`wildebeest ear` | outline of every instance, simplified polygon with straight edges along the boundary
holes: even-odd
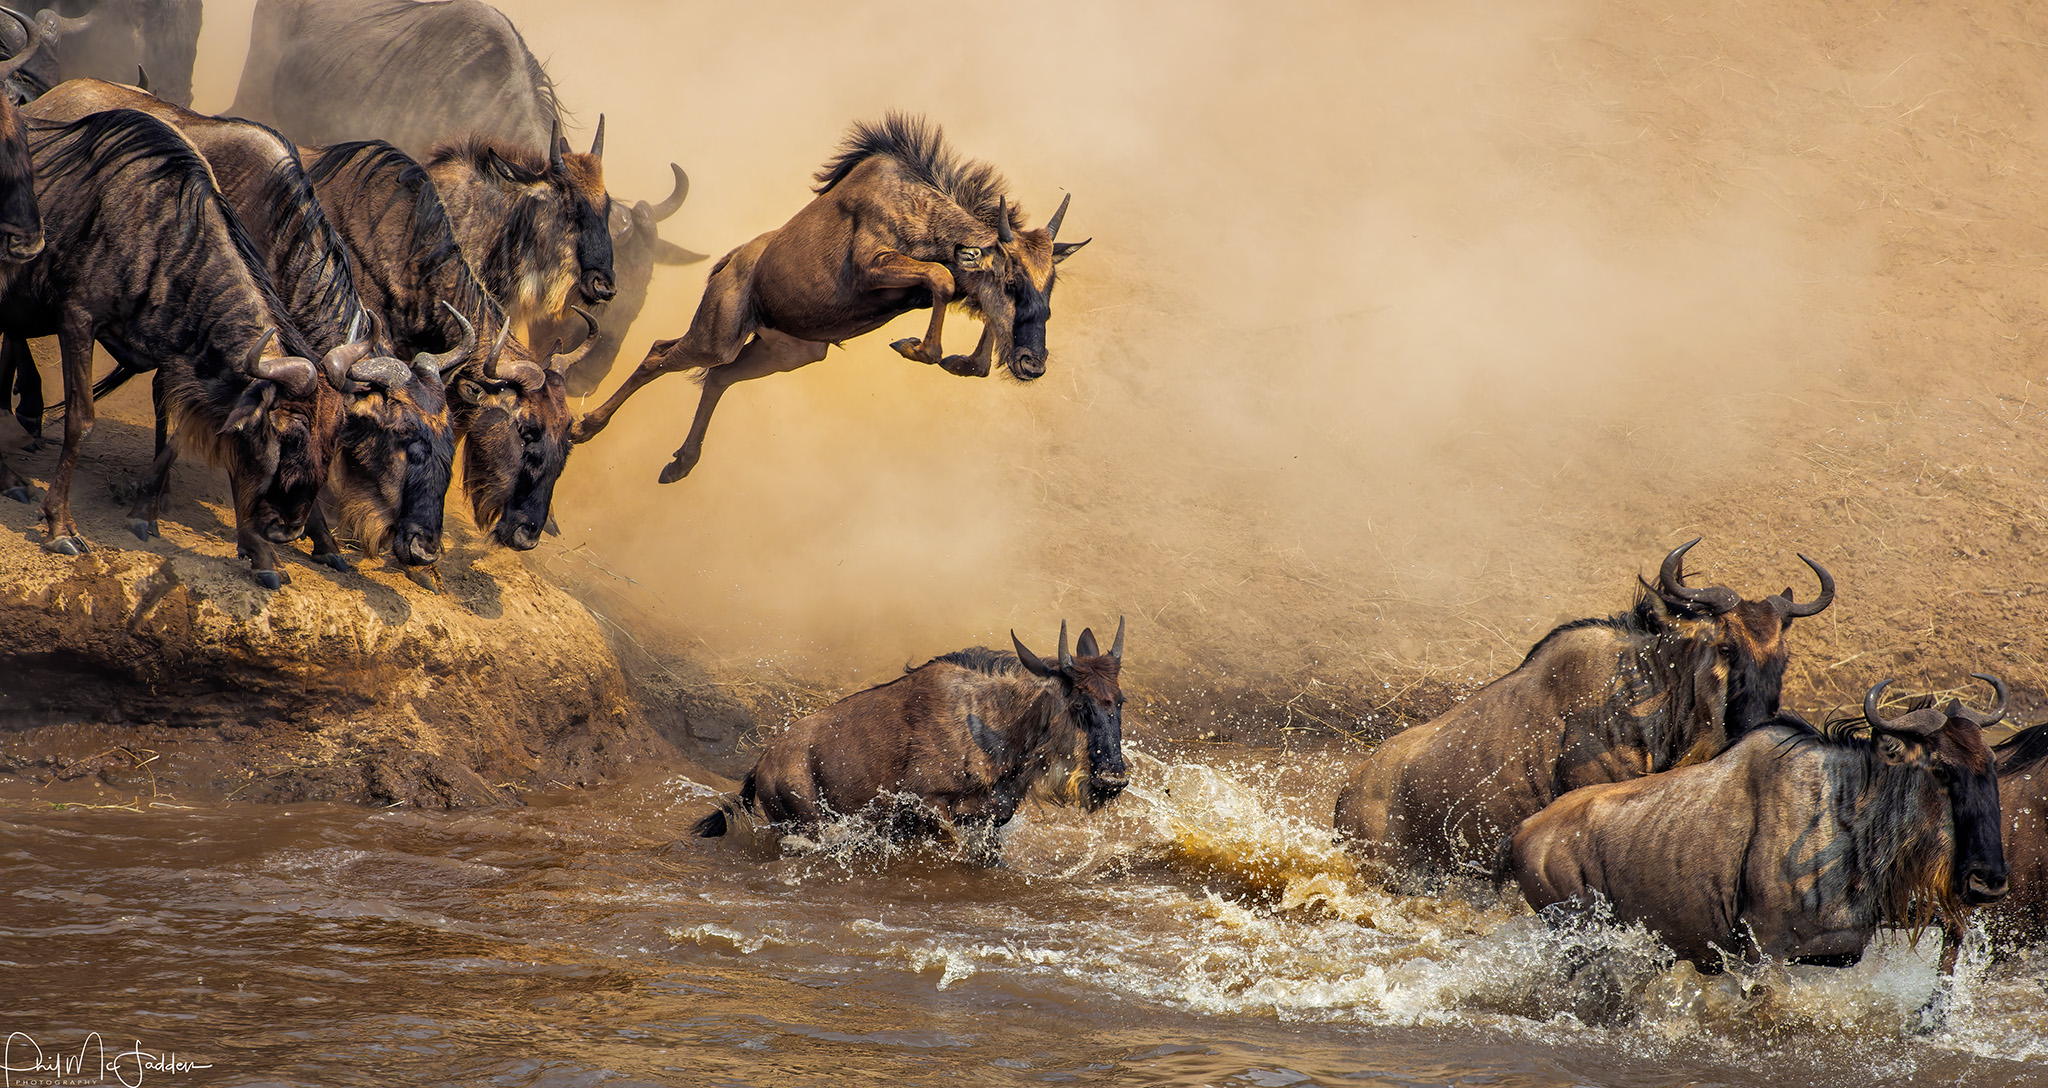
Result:
[[[502,179],[512,183],[522,185],[534,183],[541,180],[524,169],[502,158],[493,148],[487,152],[489,164]]]
[[[1062,262],[1073,253],[1079,250],[1090,242],[1092,237],[1079,242],[1067,243],[1054,243],[1053,248],[1053,257],[1055,264]]]
[[[969,271],[980,271],[987,267],[984,261],[984,251],[982,247],[962,245],[956,245],[955,257],[960,268]]]
[[[1023,645],[1012,630],[1013,645],[1020,662],[1028,672],[1041,677],[1051,677],[1057,675],[1057,671]]]
[[[231,434],[261,423],[275,399],[277,388],[274,382],[260,381],[251,384],[242,394],[219,430],[220,435]]]
[[[1889,733],[1880,733],[1877,739],[1880,756],[1886,764],[1897,765],[1906,762],[1911,756],[1910,746],[1899,736]]]
[[[657,238],[654,249],[654,259],[656,263],[667,265],[685,265],[702,261],[708,259],[708,254],[692,251],[670,242]]]
[[[1091,628],[1084,628],[1077,641],[1075,651],[1078,656],[1087,657],[1100,656],[1100,649]]]

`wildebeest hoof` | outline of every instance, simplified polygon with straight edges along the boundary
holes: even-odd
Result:
[[[341,553],[328,553],[326,554],[317,554],[312,557],[314,561],[327,566],[339,572],[346,573],[353,571],[353,567],[349,559]]]
[[[589,415],[578,419],[572,426],[569,433],[570,441],[575,444],[582,444],[599,433],[605,428],[603,423],[591,424]]]
[[[920,338],[910,337],[892,342],[890,346],[908,360],[930,364],[937,362],[923,351],[923,343]]]
[[[694,466],[695,459],[686,460],[679,456],[663,468],[659,476],[659,482],[663,484],[673,483],[687,476]]]
[[[437,595],[442,592],[441,579],[437,564],[421,567],[406,567],[403,571],[406,578],[427,591]]]
[[[279,590],[288,580],[281,571],[271,570],[259,570],[254,572],[255,580],[265,589],[274,592]]]
[[[131,519],[127,524],[128,529],[140,540],[146,542],[152,537],[161,537],[158,522],[152,519]]]
[[[54,537],[42,545],[43,550],[68,557],[79,557],[90,551],[90,547],[82,538],[75,535]]]
[[[940,365],[948,372],[960,376],[985,377],[991,372],[987,361],[978,361],[968,356],[946,356]]]
[[[5,497],[25,504],[33,502],[36,496],[33,488],[24,485],[10,488],[0,492]]]

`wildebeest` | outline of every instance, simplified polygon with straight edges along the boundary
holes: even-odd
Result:
[[[154,92],[164,99],[184,106],[192,100],[192,80],[201,26],[201,0],[53,0],[50,6],[38,14],[37,20],[51,42],[49,52],[55,72],[40,87],[44,91],[65,80],[88,77],[128,82],[145,73]]]
[[[2009,896],[1986,911],[1988,927],[2001,942],[2033,942],[2048,940],[2048,722],[2024,729],[1996,748],[2000,807],[2005,823],[2004,847],[2009,869]]]
[[[64,18],[51,9],[44,9],[35,19],[9,8],[0,7],[0,11],[11,18],[0,22],[0,49],[8,58],[4,76],[0,76],[0,93],[18,106],[34,99],[61,81],[58,58],[54,44],[64,33],[87,25],[91,20]]]
[[[857,123],[835,157],[816,174],[816,197],[786,224],[730,252],[714,267],[696,315],[683,338],[654,342],[643,362],[601,407],[579,420],[574,438],[585,442],[603,429],[620,405],[646,383],[670,371],[705,367],[704,388],[688,437],[659,477],[664,484],[680,479],[696,465],[709,421],[722,392],[736,382],[794,369],[822,359],[828,345],[869,332],[912,310],[929,307],[934,313],[925,337],[899,340],[891,346],[911,360],[941,365],[951,373],[984,377],[998,358],[1018,380],[1033,380],[1046,370],[1045,328],[1057,265],[1086,243],[1057,242],[1067,200],[1042,229],[1024,230],[1021,208],[1009,202],[1005,180],[989,165],[958,159],[939,130],[922,119],[892,113],[881,124]],[[956,302],[986,322],[972,356],[946,356],[940,339],[946,307]]]
[[[349,252],[357,286],[365,304],[379,317],[399,354],[452,351],[470,330],[494,347],[445,376],[453,425],[463,440],[463,482],[477,524],[506,546],[522,550],[534,547],[548,521],[553,489],[567,462],[571,421],[561,369],[574,364],[594,343],[588,339],[573,351],[538,357],[510,331],[509,320],[464,254],[432,178],[417,162],[386,142],[367,141],[305,151],[308,175]]]
[[[45,237],[34,182],[33,166],[23,121],[11,99],[0,94],[0,291],[4,291],[32,260],[44,253]],[[0,495],[26,503],[32,496],[28,483],[8,466],[4,456],[0,456]],[[0,63],[0,80],[14,73],[30,58],[26,52]],[[0,407],[4,407],[14,382],[7,366],[0,365]]]
[[[571,307],[604,303],[615,295],[613,255],[609,222],[610,198],[603,185],[602,162],[602,122],[589,154],[565,153],[552,136],[544,147],[528,147],[473,136],[436,146],[424,162],[465,255],[512,320],[516,336],[534,347],[564,338],[579,323]]]
[[[2006,687],[1990,675],[1974,674],[1995,686],[1999,706],[1985,715],[1952,700],[1944,707],[1925,705],[1886,720],[1877,710],[1885,679],[1865,694],[1863,720],[1847,719],[1818,730],[1789,715],[1759,727],[1712,761],[1634,780],[1591,786],[1566,795],[1520,825],[1507,848],[1507,865],[1533,907],[1583,911],[1604,898],[1622,923],[1642,922],[1681,957],[1707,969],[1766,956],[1832,966],[1856,964],[1877,927],[1953,923],[1966,908],[1996,901],[2007,891],[2007,865],[2001,848],[1998,773],[1981,731],[2005,713]]]
[[[1633,778],[1707,760],[1777,711],[1788,654],[1785,635],[1792,619],[1818,614],[1834,600],[1834,580],[1820,564],[1799,556],[1821,581],[1820,594],[1811,603],[1794,602],[1791,591],[1750,602],[1728,587],[1686,587],[1681,565],[1696,539],[1668,553],[1654,585],[1645,582],[1630,612],[1563,624],[1536,643],[1519,666],[1439,717],[1389,738],[1357,768],[1337,798],[1334,825],[1360,855],[1386,864],[1399,875],[1486,870],[1502,837],[1563,794],[1585,786]]]
[[[273,125],[303,145],[326,145],[373,139],[388,140],[415,157],[424,157],[433,145],[462,134],[476,133],[496,143],[538,149],[548,148],[561,117],[552,82],[509,19],[490,5],[473,0],[421,4],[408,0],[259,0],[254,11],[250,44],[236,97],[227,114]]]
[[[180,440],[228,470],[235,500],[238,544],[267,587],[279,585],[274,545],[300,536],[324,481],[340,421],[338,400],[320,395],[321,372],[260,268],[261,261],[239,220],[218,193],[204,159],[176,130],[137,110],[113,110],[66,125],[34,123],[28,137],[48,246],[0,295],[0,331],[23,337],[58,335],[63,364],[66,412],[64,447],[42,509],[48,550],[75,555],[87,549],[69,512],[69,487],[82,442],[93,421],[90,370],[95,339],[131,371],[160,369],[159,392]],[[330,369],[339,359],[331,352],[321,363]]]
[[[720,837],[741,806],[778,825],[813,826],[839,816],[874,815],[895,838],[928,837],[952,831],[982,860],[994,860],[997,830],[1010,820],[1027,793],[1061,758],[1085,746],[1086,802],[1092,810],[1119,794],[1128,780],[1122,752],[1120,670],[1125,626],[1121,620],[1113,645],[1103,654],[1090,630],[1083,630],[1070,656],[1063,622],[1056,661],[1048,663],[1029,651],[1012,632],[1014,654],[976,646],[935,658],[893,681],[855,694],[802,719],[767,746],[736,797],[694,825],[698,836]]]
[[[452,473],[454,439],[438,369],[454,361],[421,353],[410,367],[389,356],[388,347],[354,334],[366,320],[343,241],[327,219],[292,143],[264,125],[200,115],[134,88],[94,79],[69,80],[23,109],[28,117],[67,122],[111,108],[137,108],[173,126],[205,156],[220,190],[249,233],[293,323],[316,351],[331,352],[347,343],[359,342],[329,377],[331,395],[342,398],[343,420],[328,489],[328,503],[341,517],[341,530],[370,554],[386,553],[408,566],[432,563],[439,555],[444,498]],[[130,526],[143,539],[158,533],[157,520],[175,447],[166,443],[160,409],[156,474],[138,495]],[[340,568],[347,564],[322,515],[316,514],[309,527],[315,557]],[[125,367],[98,384],[94,396],[103,395],[126,377]]]
[[[596,392],[612,369],[624,337],[643,308],[655,265],[682,266],[707,259],[708,255],[689,250],[659,236],[658,225],[678,212],[689,191],[689,179],[678,164],[670,163],[675,182],[671,194],[659,204],[638,201],[629,206],[614,198],[609,216],[617,294],[597,315],[600,323],[596,347],[581,363],[564,371],[569,395],[581,397]]]

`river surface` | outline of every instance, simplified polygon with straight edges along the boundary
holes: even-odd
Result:
[[[1316,747],[1283,752],[1220,748],[1132,756],[1132,789],[1099,814],[1030,805],[1010,829],[1002,868],[968,867],[938,848],[896,849],[844,827],[791,854],[773,841],[684,838],[713,789],[686,776],[532,800],[525,808],[447,814],[320,805],[141,803],[139,811],[50,807],[15,796],[0,814],[0,1028],[8,1032],[5,1083],[181,1085],[1288,1085],[1687,1086],[2048,1085],[2048,953],[1993,964],[1973,941],[1945,1029],[1911,1031],[1932,987],[1935,941],[1887,937],[1857,969],[1775,968],[1710,977],[1662,964],[1643,934],[1610,928],[1555,935],[1523,907],[1491,901],[1483,885],[1439,898],[1380,893],[1329,846],[1329,806],[1344,760]]]

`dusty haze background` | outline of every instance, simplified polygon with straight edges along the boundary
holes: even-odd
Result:
[[[608,115],[607,181],[615,197],[659,199],[672,158],[695,185],[664,237],[717,255],[786,220],[849,122],[894,108],[929,114],[963,153],[1001,166],[1036,223],[1072,191],[1064,238],[1096,240],[1062,268],[1044,380],[961,379],[899,359],[886,343],[923,327],[914,315],[801,371],[738,386],[724,399],[693,477],[663,488],[654,476],[683,436],[698,387],[674,375],[640,393],[599,441],[578,449],[556,501],[565,536],[534,555],[663,660],[686,654],[736,682],[772,674],[828,692],[878,680],[897,664],[1018,631],[1047,653],[1058,623],[1131,626],[1127,682],[1162,700],[1345,729],[1437,708],[1452,690],[1508,669],[1551,623],[1624,607],[1635,575],[1696,534],[1695,569],[1752,595],[1815,587],[1794,553],[1813,554],[1841,579],[1840,604],[1799,628],[1788,703],[1823,709],[1886,675],[1939,687],[1974,669],[2003,673],[2033,699],[2041,687],[2041,370],[2047,17],[2028,6],[1534,3],[954,5],[933,19],[865,4],[506,3],[582,128]],[[249,4],[208,3],[196,106],[225,108],[246,50]],[[613,382],[659,337],[681,334],[710,264],[660,270]]]

